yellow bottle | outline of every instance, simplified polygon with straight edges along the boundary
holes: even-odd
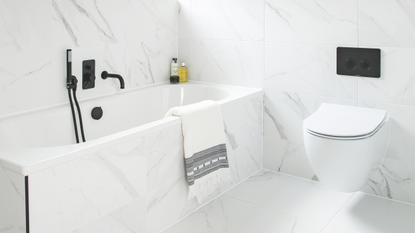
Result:
[[[182,82],[188,82],[188,69],[185,65],[185,62],[183,62],[181,67],[179,69],[179,81]]]

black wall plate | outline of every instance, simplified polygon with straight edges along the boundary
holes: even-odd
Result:
[[[381,53],[380,49],[364,48],[337,47],[337,74],[340,75],[358,76],[376,78],[380,78],[381,74]]]
[[[82,66],[83,67],[82,71],[83,75],[82,88],[85,89],[90,89],[95,87],[95,60],[84,60]]]

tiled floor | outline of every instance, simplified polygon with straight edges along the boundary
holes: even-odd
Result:
[[[164,233],[268,233],[311,233],[315,232],[330,233],[415,233],[415,206],[392,201],[358,192],[354,193],[339,193],[326,188],[318,182],[310,181],[263,170],[247,180],[168,229]]]

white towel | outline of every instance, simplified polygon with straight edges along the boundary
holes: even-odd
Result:
[[[166,116],[177,116],[181,117],[182,123],[182,129],[184,140],[185,163],[189,188],[189,199],[197,197],[199,203],[210,194],[217,190],[223,182],[230,178],[229,166],[227,157],[226,144],[224,130],[223,119],[220,106],[215,101],[207,100],[198,103],[180,107],[176,107],[169,110]]]

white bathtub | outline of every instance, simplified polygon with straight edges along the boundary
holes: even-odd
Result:
[[[145,135],[168,126],[181,123],[179,118],[175,117],[163,118],[166,112],[172,107],[194,103],[208,99],[218,101],[222,108],[242,100],[262,95],[262,89],[249,88],[193,82],[184,84],[174,85],[164,83],[80,101],[86,139],[86,143],[76,144],[69,104],[61,105],[14,115],[5,116],[0,118],[0,166],[25,176],[92,153],[128,141],[141,135]],[[94,120],[91,116],[91,110],[97,106],[102,107],[104,113],[100,120]]]

